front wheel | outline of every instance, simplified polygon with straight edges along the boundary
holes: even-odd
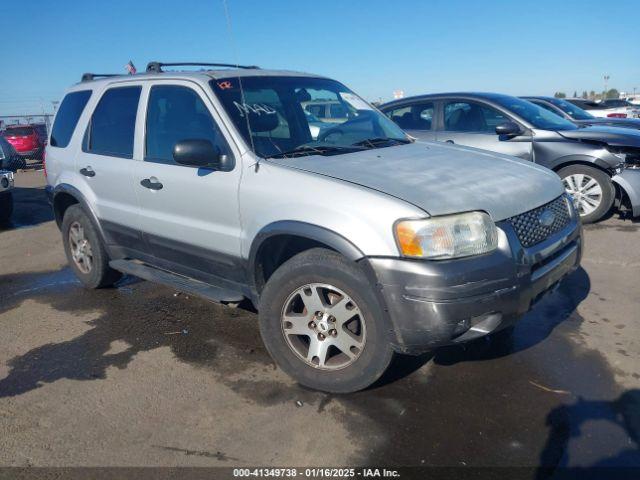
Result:
[[[596,168],[583,165],[572,165],[559,170],[558,174],[562,180],[566,191],[572,196],[581,219],[582,223],[592,223],[602,218],[610,209],[613,203],[615,195],[615,188],[609,176],[604,172]]]
[[[387,327],[370,284],[358,266],[335,252],[317,248],[298,254],[283,264],[270,278],[261,295],[259,313],[261,334],[268,351],[279,366],[302,385],[319,390],[336,393],[347,393],[364,389],[379,379],[387,368],[393,356]]]

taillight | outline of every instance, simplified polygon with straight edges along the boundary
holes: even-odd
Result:
[[[611,113],[607,115],[607,117],[612,118],[626,118],[627,116],[627,114],[623,113]]]
[[[46,180],[47,177],[46,164],[45,158],[46,160],[46,147],[42,152],[42,158],[43,172]]]

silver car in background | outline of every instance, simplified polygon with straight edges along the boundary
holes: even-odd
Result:
[[[494,93],[443,93],[405,98],[382,105],[380,109],[416,139],[468,146],[515,156],[546,167],[558,173],[567,191],[575,201],[583,223],[590,223],[600,219],[615,205],[625,208],[634,216],[640,216],[640,131],[626,128],[616,128],[605,126],[589,126],[584,128],[544,108],[520,98]]]

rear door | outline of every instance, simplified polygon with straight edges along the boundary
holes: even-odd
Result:
[[[158,80],[145,91],[146,114],[143,141],[140,153],[144,161],[136,162],[134,185],[139,201],[141,218],[140,226],[157,264],[173,271],[222,285],[226,279],[240,282],[244,280],[240,260],[240,224],[238,202],[238,190],[241,173],[240,156],[226,139],[218,116],[202,88],[194,82],[175,80]],[[222,153],[235,159],[232,167],[225,171],[178,165],[173,158],[173,149],[176,143],[188,139],[207,139]]]
[[[93,110],[90,120],[84,133],[81,149],[77,157],[75,166],[78,181],[83,183],[81,190],[90,196],[89,200],[94,206],[105,234],[107,243],[122,248],[124,256],[138,256],[146,251],[139,228],[138,203],[132,184],[134,162],[133,157],[136,119],[142,87],[138,84],[125,84],[109,87],[104,91]]]
[[[442,107],[443,120],[442,125],[442,130],[437,132],[437,141],[474,147],[500,153],[516,156],[528,160],[532,160],[532,135],[523,127],[524,134],[515,136],[501,136],[496,134],[495,130],[496,126],[509,121],[518,123],[506,114],[485,103],[463,99],[450,99],[443,102]]]
[[[435,125],[436,123],[435,106],[434,102],[427,101],[423,101],[400,106],[385,113],[390,118],[408,134],[420,140],[431,141],[436,141]]]

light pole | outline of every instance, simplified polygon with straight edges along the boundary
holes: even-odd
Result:
[[[610,78],[610,76],[609,75],[605,75],[604,78],[604,89],[603,100],[605,100],[607,95],[608,89],[608,82]]]

